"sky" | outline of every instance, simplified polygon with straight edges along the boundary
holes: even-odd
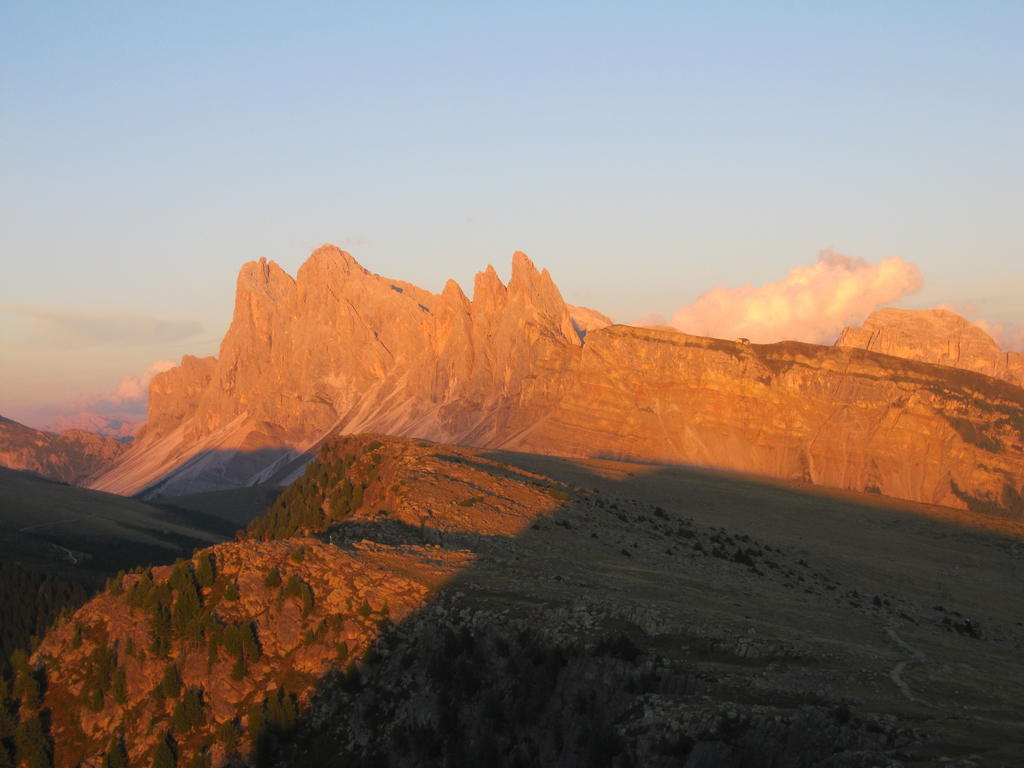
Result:
[[[138,3],[0,3],[0,413],[37,425],[59,413],[98,405],[138,416],[149,376],[188,354],[214,354],[231,315],[235,275],[243,262],[266,256],[293,273],[315,247],[329,241],[349,250],[367,269],[439,291],[449,276],[471,290],[473,273],[492,262],[505,277],[516,249],[550,270],[568,301],[593,307],[621,322],[707,323],[705,309],[734,321],[751,308],[852,293],[843,320],[885,303],[914,309],[946,305],[988,323],[1013,345],[1024,322],[1023,148],[1024,4],[1018,2],[704,3]],[[813,334],[811,309],[798,328],[790,317],[764,334]],[[825,309],[816,334],[826,336],[840,315]]]

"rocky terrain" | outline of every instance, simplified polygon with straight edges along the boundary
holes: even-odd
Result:
[[[985,375],[844,346],[824,347],[792,342],[762,345],[696,337],[672,331],[608,325],[598,313],[566,305],[550,276],[517,252],[507,286],[490,267],[476,277],[472,301],[450,280],[440,295],[368,272],[344,251],[326,245],[315,252],[293,278],[272,262],[249,262],[239,274],[234,315],[217,357],[185,357],[180,366],[153,378],[148,422],[130,449],[92,483],[95,488],[150,497],[293,479],[328,434],[373,431],[471,445],[564,455],[719,467],[961,508],[1020,511],[1024,472],[1024,389]]]
[[[921,310],[908,310],[885,308],[872,313],[861,326],[845,327],[836,342],[837,346],[856,347],[899,357],[974,371],[1007,381],[1018,386],[1024,385],[1024,353],[1002,350],[993,338],[980,328],[954,312],[943,309]]]
[[[1024,524],[997,517],[710,471],[487,451],[372,435],[331,439],[304,473],[239,540],[200,550],[176,565],[126,574],[49,633],[31,659],[18,659],[6,711],[17,710],[19,737],[0,744],[65,766],[136,765],[424,765],[949,766],[1012,766],[1023,760],[1024,642]]]
[[[84,484],[105,469],[127,449],[127,445],[110,437],[105,437],[78,429],[70,429],[57,433],[36,430],[0,416],[0,466],[12,469],[29,471],[44,477],[72,484]]]

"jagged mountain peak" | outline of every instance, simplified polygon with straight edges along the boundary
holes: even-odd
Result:
[[[486,268],[475,275],[473,295],[473,302],[474,308],[490,308],[502,305],[507,297],[507,289],[492,265],[488,264]]]
[[[351,254],[334,245],[326,244],[316,249],[299,269],[297,278],[300,283],[321,280],[333,281],[344,277],[365,276],[370,274]]]
[[[152,380],[149,426],[94,487],[114,492],[165,495],[291,478],[321,441],[333,433],[376,432],[478,446],[720,467],[961,507],[1020,507],[1024,474],[1024,390],[951,368],[897,360],[874,352],[801,344],[753,345],[611,325],[602,314],[566,304],[548,272],[517,251],[507,287],[490,265],[476,276],[472,301],[451,281],[440,295],[366,271],[340,249],[327,245],[313,253],[294,282],[270,263],[242,268],[252,279],[261,278],[258,290],[241,291],[219,358],[191,359]]]
[[[240,304],[245,304],[246,297],[253,295],[261,296],[271,301],[276,301],[295,288],[295,281],[289,274],[274,261],[262,257],[257,261],[250,261],[243,265],[239,272],[236,284],[236,311]]]

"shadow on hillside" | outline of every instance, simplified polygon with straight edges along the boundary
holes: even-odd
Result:
[[[930,758],[941,752],[1014,755],[1024,733],[1000,708],[1015,706],[995,680],[956,680],[970,706],[986,707],[987,718],[975,721],[905,700],[887,677],[877,692],[861,684],[869,663],[883,679],[900,651],[886,641],[884,626],[914,632],[975,658],[973,675],[1024,673],[1011,648],[1024,638],[1015,627],[1024,613],[1006,574],[1022,538],[1021,526],[985,524],[959,513],[693,469],[612,465],[502,452],[479,453],[508,467],[457,459],[503,478],[524,480],[523,472],[550,477],[568,493],[515,538],[448,531],[384,519],[337,524],[322,538],[344,548],[362,540],[393,547],[426,545],[473,551],[478,557],[415,613],[395,626],[384,620],[377,641],[363,657],[325,676],[299,720],[270,718],[252,758],[256,764],[282,766],[536,766],[863,766],[889,763],[892,756]],[[978,641],[950,633],[941,621],[958,608],[979,617],[991,636]],[[979,561],[950,580],[943,567],[968,559]],[[939,594],[947,607],[932,606]]]
[[[313,450],[301,453],[289,447],[280,447],[247,451],[235,449],[226,450],[212,449],[201,451],[132,495],[138,499],[153,502],[169,497],[219,491],[225,488],[251,486],[280,481],[297,472],[313,458]]]

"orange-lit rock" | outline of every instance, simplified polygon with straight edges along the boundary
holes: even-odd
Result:
[[[909,310],[888,308],[874,311],[860,327],[845,327],[836,342],[837,346],[856,347],[899,357],[970,370],[1008,381],[1019,386],[1024,384],[1024,354],[1012,351],[1005,351],[983,330],[955,313],[945,309]]]
[[[381,432],[467,445],[513,448],[569,456],[606,456],[722,467],[954,506],[1002,507],[1018,505],[1024,480],[1024,390],[985,375],[848,348],[791,343],[756,345],[697,337],[671,331],[605,325],[602,315],[566,305],[547,271],[538,271],[524,254],[516,253],[507,287],[490,266],[476,277],[472,301],[450,280],[440,295],[370,273],[337,247],[322,246],[292,279],[272,262],[250,262],[239,274],[234,317],[217,358],[185,358],[180,367],[153,377],[149,422],[132,447],[93,487],[118,493],[175,494],[294,477],[307,452],[332,433]],[[988,347],[965,328],[961,337],[975,340],[955,359],[997,375],[998,360],[984,368]]]
[[[58,434],[34,429],[0,416],[0,466],[33,472],[42,476],[73,484],[83,483],[104,470],[110,463],[127,449],[128,445],[112,438],[77,429],[69,429]]]

